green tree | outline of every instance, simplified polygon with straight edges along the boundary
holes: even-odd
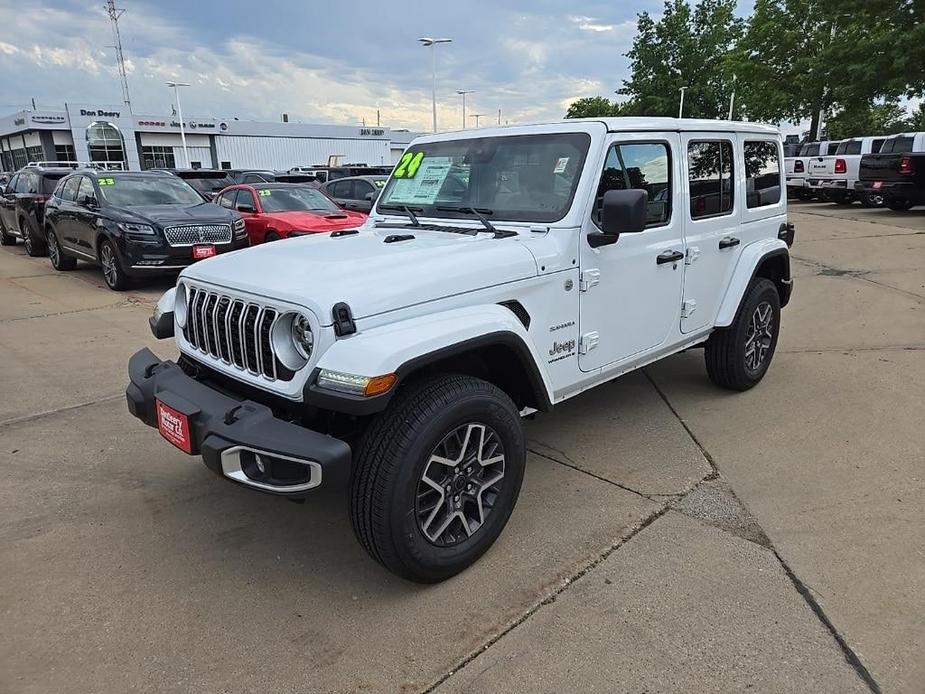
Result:
[[[851,137],[874,135],[887,135],[901,132],[910,128],[910,123],[907,112],[895,101],[888,101],[883,103],[867,103],[857,107],[845,108],[829,119],[827,124],[828,138],[833,139],[843,139]]]
[[[919,104],[918,108],[913,112],[909,118],[908,125],[910,131],[920,132],[925,131],[925,102]]]
[[[600,96],[580,98],[569,105],[565,118],[607,117],[637,115],[635,105],[630,102],[619,103]]]
[[[638,15],[636,36],[631,49],[626,55],[631,60],[631,78],[625,81],[620,93],[628,96],[636,111],[648,115],[677,116],[681,89],[685,87],[684,116],[725,119],[732,88],[732,72],[728,69],[730,53],[743,32],[744,21],[734,15],[736,0],[702,0],[693,10],[687,0],[665,0],[664,12],[657,22],[646,11]]]

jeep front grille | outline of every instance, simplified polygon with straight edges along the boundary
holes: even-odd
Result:
[[[282,314],[278,310],[186,284],[187,292],[187,321],[183,331],[186,341],[201,353],[255,375],[261,375],[271,380],[290,381],[294,374],[278,361],[271,339],[272,327]]]
[[[166,227],[164,231],[168,244],[172,246],[190,246],[201,243],[213,244],[228,243],[232,241],[232,233],[231,226],[227,224],[213,224],[209,225],[187,225]]]

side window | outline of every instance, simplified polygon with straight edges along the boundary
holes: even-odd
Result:
[[[882,147],[885,140],[883,139],[874,139],[871,144],[871,153],[879,153]]]
[[[5,193],[12,193],[16,192],[18,183],[20,176],[21,175],[17,174],[12,177],[8,183],[5,188]]]
[[[264,178],[257,174],[251,173],[247,174],[243,177],[242,183],[257,183],[264,182]]]
[[[361,200],[365,200],[367,195],[373,192],[373,188],[372,185],[365,181],[355,181],[355,188],[354,192],[356,199]]]
[[[64,185],[60,189],[59,197],[65,201],[72,201],[76,200],[78,187],[82,177],[78,176],[72,176],[64,179]]]
[[[332,185],[333,190],[333,194],[335,198],[352,199],[353,197],[353,181],[340,181]]]
[[[79,204],[84,202],[88,199],[95,199],[95,192],[91,181],[87,176],[82,176],[77,190],[77,201]]]
[[[28,193],[30,189],[30,180],[31,174],[27,172],[28,173],[21,173],[17,180],[15,191],[17,193]]]
[[[670,160],[667,143],[625,143],[612,145],[607,155],[597,191],[592,218],[595,224],[600,225],[600,217],[604,194],[610,190],[622,190],[635,189],[644,190],[648,196],[647,227],[664,225],[669,221],[671,213]]]
[[[223,207],[227,208],[231,208],[233,204],[233,199],[235,195],[236,191],[232,190],[227,192],[220,195],[216,198],[215,203]]]
[[[743,146],[746,178],[746,207],[751,208],[777,204],[780,200],[781,196],[780,166],[777,143],[772,141],[746,141]]]
[[[252,193],[248,190],[244,189],[239,189],[235,204],[235,209],[240,210],[242,205],[252,207],[256,209]]]
[[[862,142],[859,140],[854,140],[847,143],[847,145],[844,150],[844,154],[849,155],[856,155],[861,153]]]
[[[733,206],[732,145],[731,141],[708,141],[690,142],[688,148],[688,170],[691,218],[696,219],[731,213]]]

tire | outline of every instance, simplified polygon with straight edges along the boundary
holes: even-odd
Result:
[[[31,222],[20,218],[19,222],[25,249],[28,255],[32,257],[44,257],[47,253],[47,248],[45,242],[39,238]]]
[[[395,395],[387,410],[375,417],[359,443],[350,488],[350,510],[355,536],[370,555],[390,571],[409,580],[422,583],[436,583],[457,574],[475,562],[492,545],[506,525],[518,497],[524,473],[526,448],[519,412],[508,396],[496,386],[477,378],[460,375],[438,375],[407,385]],[[477,459],[465,460],[475,452]],[[460,460],[469,465],[451,463]]]
[[[99,246],[99,260],[103,272],[104,280],[109,288],[115,291],[123,291],[129,288],[130,284],[129,280],[125,273],[117,252],[109,240],[103,240]]]
[[[891,198],[886,201],[886,206],[895,211],[907,211],[913,207],[914,203],[908,199],[902,198]]]
[[[77,260],[72,256],[66,255],[61,249],[55,233],[52,229],[48,229],[46,233],[46,239],[48,250],[48,255],[52,265],[57,271],[70,271],[75,269],[77,265]]]
[[[0,245],[5,246],[14,246],[16,243],[16,238],[7,232],[4,224],[0,220]]]
[[[799,190],[795,193],[797,198],[802,201],[810,201],[813,197],[813,193],[810,191],[803,190]]]
[[[749,286],[732,324],[725,328],[716,329],[710,336],[705,346],[705,359],[708,376],[718,386],[732,390],[743,391],[750,389],[763,378],[773,357],[778,339],[780,323],[780,301],[776,287],[769,279],[755,278]],[[766,327],[765,334],[753,339],[755,323],[761,328],[763,322]],[[761,351],[756,355],[748,346],[757,341]]]
[[[265,235],[264,242],[267,243],[280,240],[281,237],[275,232],[271,231]]]

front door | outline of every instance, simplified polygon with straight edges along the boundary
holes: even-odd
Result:
[[[684,206],[678,217],[685,217],[685,239],[687,247],[681,325],[681,333],[688,333],[711,326],[743,245],[739,225],[742,202],[736,183],[737,178],[742,176],[736,151],[736,136],[732,133],[685,133],[682,137],[683,158],[685,162]]]
[[[96,238],[98,232],[97,221],[99,217],[98,198],[92,180],[86,176],[82,176],[77,189],[75,204],[73,208],[73,224],[75,244],[83,254],[97,257]]]
[[[579,367],[584,371],[591,371],[653,351],[677,336],[683,275],[682,210],[676,202],[681,199],[677,133],[625,133],[612,136],[601,174],[591,217],[586,221],[579,241],[581,274]],[[612,189],[643,189],[648,195],[648,224],[645,232],[622,234],[616,243],[594,248],[587,243],[587,233],[599,230],[600,207],[604,193]],[[681,260],[665,261],[680,256]]]

